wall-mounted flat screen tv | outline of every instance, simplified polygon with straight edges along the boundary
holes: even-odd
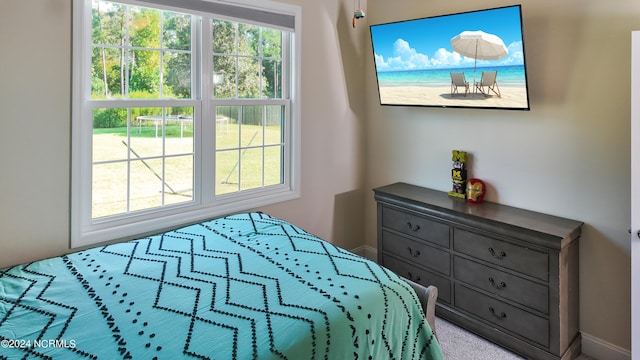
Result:
[[[520,5],[502,7],[374,25],[370,27],[380,105],[412,106],[530,110],[528,90],[521,9]]]

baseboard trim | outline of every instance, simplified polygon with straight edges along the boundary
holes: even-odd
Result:
[[[366,245],[365,245],[349,250],[352,252],[367,259],[374,261],[377,261],[377,249],[373,247]]]
[[[605,341],[583,332],[581,332],[582,336],[582,352],[587,355],[595,359],[602,360],[631,360],[631,352],[623,348]]]

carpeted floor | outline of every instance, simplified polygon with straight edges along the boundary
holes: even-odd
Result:
[[[486,340],[475,335],[440,318],[436,318],[436,330],[438,335],[438,339],[446,360],[519,360],[523,358]],[[597,360],[585,355],[581,355],[575,360]]]

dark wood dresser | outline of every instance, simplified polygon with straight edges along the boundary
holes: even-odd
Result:
[[[426,286],[435,285],[440,290],[435,314],[445,319],[528,358],[535,359],[573,359],[580,353],[578,269],[581,222],[489,202],[474,204],[450,197],[446,193],[403,183],[397,183],[374,189],[377,206],[378,228],[378,262],[402,276]]]

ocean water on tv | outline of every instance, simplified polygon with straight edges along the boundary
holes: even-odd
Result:
[[[378,80],[380,86],[449,86],[451,82],[450,72],[464,72],[466,81],[471,85],[474,81],[474,67],[469,68],[458,68],[436,69],[420,70],[398,71],[378,72]],[[525,86],[525,67],[522,65],[513,65],[511,66],[503,66],[477,67],[475,71],[475,81],[479,82],[483,71],[497,71],[497,76],[496,80],[500,87],[521,86]]]

